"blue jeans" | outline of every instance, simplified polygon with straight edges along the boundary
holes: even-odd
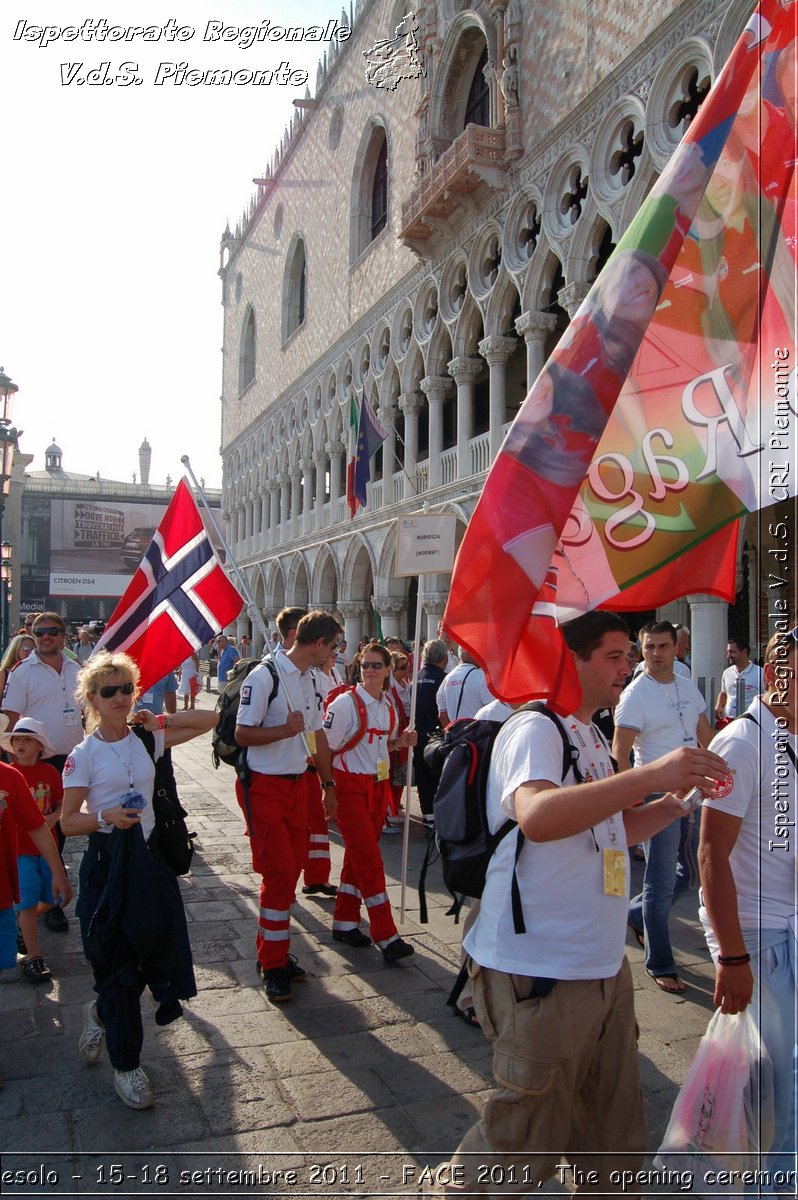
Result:
[[[668,926],[671,906],[684,891],[698,886],[697,854],[700,824],[699,813],[696,812],[671,823],[645,843],[646,865],[642,892],[630,902],[629,922],[635,929],[645,932],[646,948],[645,968],[654,976],[676,973]]]

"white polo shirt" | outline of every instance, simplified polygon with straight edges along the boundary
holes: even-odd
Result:
[[[439,712],[446,712],[450,721],[465,718],[473,718],[478,709],[496,699],[488,689],[484,672],[473,664],[461,663],[449,673],[441,684],[436,695],[436,701]]]
[[[367,734],[351,749],[339,757],[335,752],[355,735],[361,724],[357,705],[352,692],[343,693],[330,704],[323,725],[330,748],[333,752],[335,766],[350,773],[375,775],[379,760],[389,762],[388,741],[396,736],[398,727],[393,708],[384,694],[375,700],[362,686],[358,685],[356,691],[365,709]]]
[[[703,800],[704,806],[740,818],[742,824],[729,858],[736,889],[739,920],[742,928],[780,930],[795,922],[796,847],[795,826],[798,797],[798,777],[787,747],[795,754],[798,749],[796,735],[778,726],[774,715],[757,696],[747,710],[755,720],[738,719],[717,734],[709,748],[724,758],[732,770],[732,780],[720,793]],[[700,913],[705,929],[710,925],[704,909]],[[715,938],[708,935],[710,950],[716,951]]]
[[[745,691],[744,702],[744,709],[748,708],[756,696],[762,693],[764,686],[763,668],[750,661],[743,671],[738,671],[737,667],[733,665],[729,666],[723,673],[721,681],[721,690],[727,697],[723,714],[730,719],[737,716],[737,688],[738,680],[743,679]]]
[[[84,738],[81,716],[81,707],[76,695],[79,664],[62,655],[62,667],[60,672],[40,660],[35,650],[12,670],[9,676],[3,701],[3,709],[34,718],[43,724],[48,738],[57,754],[66,755]]]
[[[272,658],[280,679],[274,699],[268,703],[274,684],[272,673],[265,663],[254,669],[241,687],[237,724],[244,726],[272,728],[286,723],[289,711],[299,710],[305,714],[305,731],[321,730],[322,717],[321,706],[314,687],[314,677],[310,668],[302,674],[286,653]],[[307,736],[297,735],[260,746],[247,747],[247,762],[254,772],[270,775],[302,774],[305,770],[309,753]]]

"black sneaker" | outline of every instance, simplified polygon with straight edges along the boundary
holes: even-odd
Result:
[[[352,947],[359,948],[366,947],[372,945],[372,940],[358,928],[354,928],[346,930],[333,930],[333,940],[343,942]]]
[[[397,937],[388,943],[382,950],[382,954],[387,962],[392,963],[414,954],[414,947],[402,939]]]
[[[307,974],[305,970],[298,962],[295,956],[289,954],[284,968],[287,972],[291,981],[301,981],[307,979]],[[255,967],[259,976],[264,977],[264,969],[258,960]]]
[[[42,918],[44,926],[50,931],[60,933],[69,931],[69,924],[63,912],[62,908],[56,907],[47,911]]]
[[[288,970],[284,967],[270,969],[263,972],[266,995],[269,1000],[276,1003],[287,1001],[292,998],[291,983],[291,978]]]
[[[320,883],[318,884],[303,886],[302,891],[302,895],[323,895],[329,897],[336,897],[338,892],[337,886],[327,883]]]

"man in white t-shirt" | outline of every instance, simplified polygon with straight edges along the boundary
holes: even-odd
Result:
[[[756,981],[759,995],[751,1008],[775,1070],[775,1128],[769,1156],[759,1165],[773,1172],[794,1170],[796,1147],[796,1101],[794,1081],[796,966],[796,852],[795,815],[798,810],[796,660],[796,628],[789,633],[773,635],[765,651],[764,694],[754,699],[743,717],[733,722],[715,737],[711,747],[728,761],[733,773],[728,785],[706,799],[702,808],[699,860],[701,879],[701,918],[716,967],[714,1002],[725,1013],[739,1013],[750,1005]]]
[[[335,795],[330,753],[324,731],[311,668],[321,666],[337,642],[342,629],[332,614],[315,610],[299,619],[292,648],[253,669],[241,689],[235,736],[237,744],[247,749],[248,781],[236,780],[236,795],[246,819],[254,870],[262,876],[257,944],[258,958],[269,1000],[280,1002],[291,999],[291,980],[304,978],[304,972],[290,955],[290,911],[295,898],[297,882],[306,860],[308,840],[307,793],[307,760],[311,756],[319,776],[313,775],[314,787],[321,781],[327,818],[335,813]]]
[[[640,634],[645,671],[625,689],[616,709],[613,754],[622,772],[630,769],[630,754],[633,749],[636,770],[680,746],[708,746],[714,733],[707,720],[705,700],[690,679],[675,674],[676,630],[669,621],[658,621],[644,626]],[[646,972],[661,990],[672,993],[683,992],[686,986],[677,973],[669,933],[669,916],[674,901],[685,889],[698,886],[697,856],[699,820],[692,811],[679,822],[667,826],[647,843],[643,891],[630,902],[628,921],[639,942],[644,937],[646,954]]]
[[[737,716],[737,695],[738,685],[742,682],[745,692],[743,709],[747,709],[753,701],[763,690],[763,669],[750,660],[750,642],[742,636],[728,639],[727,656],[730,665],[724,670],[721,680],[721,688],[715,706],[715,715],[718,720],[731,719]]]
[[[495,698],[488,688],[484,673],[475,663],[473,659],[464,649],[460,648],[459,653],[460,664],[447,674],[436,695],[436,702],[438,707],[441,726],[445,727],[451,721],[462,718],[473,718],[478,709]]]
[[[648,1142],[640,1084],[631,975],[624,953],[628,883],[628,846],[656,832],[684,812],[681,796],[694,785],[707,790],[726,775],[722,759],[702,749],[683,747],[636,772],[614,775],[608,745],[590,721],[593,711],[616,703],[627,678],[628,629],[620,616],[594,611],[562,626],[583,690],[579,709],[561,722],[577,754],[581,784],[572,767],[563,781],[563,741],[552,719],[540,713],[513,715],[496,739],[489,772],[487,800],[490,829],[495,832],[509,816],[518,821],[525,838],[516,864],[516,832],[502,839],[490,862],[479,916],[465,940],[478,1020],[494,1044],[493,1069],[497,1087],[488,1100],[481,1120],[466,1135],[451,1160],[445,1193],[533,1192],[553,1175],[562,1156],[581,1171],[596,1171],[595,1192],[622,1190],[611,1183],[611,1171],[638,1169]],[[515,869],[526,930],[516,933],[512,901]],[[644,807],[639,802],[654,790],[665,795]]]

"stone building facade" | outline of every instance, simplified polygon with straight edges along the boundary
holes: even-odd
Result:
[[[350,642],[375,629],[375,609],[385,633],[413,631],[414,583],[393,577],[396,516],[423,508],[456,514],[461,537],[490,465],[527,389],[667,160],[751,13],[752,0],[664,0],[656,6],[623,1],[424,0],[411,16],[402,0],[367,0],[340,21],[350,36],[331,44],[317,75],[239,224],[222,237],[220,270],[224,319],[222,418],[223,510],[232,551],[267,622],[285,602],[324,605],[342,614]],[[365,394],[389,435],[373,466],[367,505],[350,521],[344,495],[350,396]],[[365,73],[376,44],[400,26],[401,41],[394,88],[370,86]],[[433,631],[446,603],[448,576],[429,579],[424,601],[427,632]]]

